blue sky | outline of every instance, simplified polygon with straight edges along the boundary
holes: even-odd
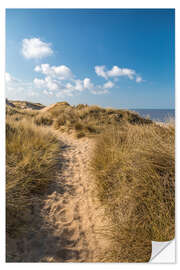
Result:
[[[120,108],[174,108],[174,64],[174,9],[80,9],[6,9],[6,94],[9,99],[16,99],[40,102],[46,105],[59,101],[65,100],[74,105],[81,103]]]

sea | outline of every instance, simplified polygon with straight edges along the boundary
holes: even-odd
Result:
[[[176,119],[175,118],[175,110],[173,109],[131,109],[129,110],[137,112],[140,116],[141,116],[145,118],[147,117],[152,120],[155,121],[161,122],[165,122],[170,118]]]

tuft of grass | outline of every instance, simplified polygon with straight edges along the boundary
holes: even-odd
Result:
[[[46,191],[49,184],[55,176],[55,168],[58,162],[58,157],[60,149],[60,143],[53,134],[47,129],[42,127],[38,127],[31,121],[27,118],[23,118],[22,120],[16,121],[9,115],[6,120],[6,225],[8,235],[14,238],[17,234],[21,234],[26,231],[30,221],[29,219],[34,197],[43,195]]]
[[[175,134],[175,129],[173,125],[160,126],[155,124],[149,125],[131,125],[127,123],[121,127],[115,126],[103,134],[98,138],[94,155],[91,166],[96,180],[97,195],[102,204],[105,208],[107,214],[112,224],[111,228],[104,228],[105,234],[111,239],[111,251],[106,253],[104,260],[109,261],[132,262],[144,262],[149,260],[151,256],[151,241],[167,241],[174,238],[175,230],[175,152],[174,146]]]
[[[84,132],[80,131],[81,132],[76,133],[76,137],[79,139],[83,137],[85,137],[85,136]]]
[[[76,122],[74,126],[76,131],[78,131],[83,129],[83,125],[82,124],[77,122],[77,124]]]
[[[48,115],[41,114],[37,115],[34,119],[34,123],[39,126],[41,125],[44,126],[51,126],[53,123],[53,119],[50,119],[52,118]]]

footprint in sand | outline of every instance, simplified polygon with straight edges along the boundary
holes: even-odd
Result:
[[[77,194],[81,194],[85,192],[85,189],[83,185],[78,185],[78,184],[74,187],[76,188],[76,192]]]
[[[62,211],[58,214],[57,219],[63,223],[68,223],[73,221],[73,209],[69,210],[68,208],[68,212],[66,209],[62,209],[64,210],[60,210]]]
[[[56,205],[55,203],[51,209],[51,213],[53,214],[57,214],[63,207],[61,202],[58,202]]]

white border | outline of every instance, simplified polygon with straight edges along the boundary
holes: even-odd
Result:
[[[1,174],[0,189],[0,196],[1,200],[0,209],[0,259],[1,269],[8,269],[12,267],[16,269],[32,269],[32,267],[39,269],[56,268],[74,268],[79,269],[90,268],[117,269],[123,268],[124,269],[137,269],[147,267],[151,267],[159,269],[163,266],[163,269],[169,269],[169,264],[161,264],[156,265],[150,264],[108,264],[110,263],[102,264],[71,264],[62,264],[56,263],[52,264],[45,263],[41,264],[31,263],[14,263],[8,264],[4,262],[5,256],[5,191],[4,193],[5,187],[4,178],[5,174],[4,170],[5,160],[5,150],[4,115],[4,89],[5,55],[5,31],[4,33],[5,25],[4,19],[5,13],[5,8],[176,8],[176,48],[180,48],[179,39],[177,31],[179,22],[179,14],[178,1],[169,1],[165,0],[163,1],[153,0],[149,1],[139,0],[133,1],[135,0],[117,1],[113,0],[109,1],[106,0],[100,1],[95,0],[87,1],[78,0],[74,1],[52,1],[46,2],[43,0],[34,0],[28,1],[18,0],[14,1],[6,0],[7,1],[0,4],[0,37],[1,41],[0,50],[0,59],[1,63],[0,68],[0,83],[1,87],[0,92],[0,121],[1,125],[0,138],[0,147],[1,151],[0,160],[0,170]],[[179,217],[177,209],[178,201],[178,197],[177,193],[178,187],[178,174],[179,176],[178,166],[176,166],[176,228],[178,228],[178,223]],[[176,116],[179,121],[179,110],[178,106],[179,96],[179,91],[176,90]],[[178,121],[176,121],[176,138],[180,138]],[[177,254],[179,235],[176,229],[176,254]],[[178,52],[176,49],[176,71],[178,66]],[[171,267],[178,267],[178,258],[176,257],[177,264],[172,264]],[[179,159],[178,156],[179,151],[176,154],[176,164]],[[179,150],[179,145],[177,140],[176,143],[176,148]],[[178,89],[178,79],[176,82],[176,89]]]
[[[150,261],[150,263],[174,263],[175,261],[175,240],[170,240],[172,241],[165,242],[152,242],[152,249],[154,246],[155,250],[154,255],[153,254],[153,248],[152,251],[152,255]],[[156,245],[159,249],[159,244],[161,244],[159,252],[158,249],[156,247]],[[156,244],[158,243],[158,245]]]
[[[5,250],[5,244],[4,246],[5,240],[5,189],[5,180],[4,182],[5,176],[5,169],[4,171],[5,165],[5,124],[4,126],[5,118],[5,111],[4,84],[5,64],[5,23],[4,25],[5,17],[5,12],[1,8],[0,13],[0,36],[1,40],[0,53],[0,59],[1,63],[0,68],[0,83],[1,87],[0,94],[0,124],[1,122],[0,131],[0,147],[1,151],[0,158],[0,196],[1,200],[0,213],[0,261],[4,260]]]
[[[61,2],[57,0],[52,0],[49,2],[41,0],[33,0],[29,1],[17,0],[6,0],[5,2],[1,3],[2,8],[130,8],[128,9],[135,8],[156,8],[154,9],[161,8],[173,8],[177,7],[178,0],[170,0],[172,1],[165,0],[161,1],[156,0],[152,0],[148,2],[143,0],[128,0],[120,2],[121,1],[115,0],[108,1],[106,0],[98,0],[100,1],[94,0],[89,1],[77,0],[75,1],[71,0],[61,1]]]

